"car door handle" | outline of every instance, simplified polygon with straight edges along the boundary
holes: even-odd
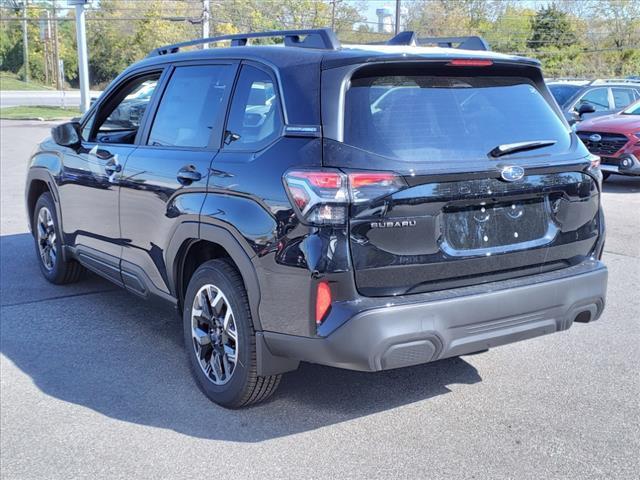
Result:
[[[197,168],[193,165],[189,165],[184,167],[183,167],[178,171],[177,175],[177,179],[180,184],[184,185],[188,185],[194,182],[198,181],[202,178],[202,174],[195,169]]]
[[[116,156],[109,151],[105,149],[99,148],[97,144],[87,153],[94,156],[98,159],[104,161],[110,160],[114,158]]]

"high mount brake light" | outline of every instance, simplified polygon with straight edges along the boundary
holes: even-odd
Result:
[[[461,66],[480,67],[489,66],[493,65],[493,61],[486,59],[454,59],[449,62],[446,66]]]
[[[327,169],[319,170],[298,170],[287,172],[284,177],[286,188],[304,223],[315,225],[345,225],[347,217],[347,209],[351,203],[360,203],[370,201],[376,198],[388,195],[405,187],[406,183],[403,178],[391,172],[353,172],[346,174],[337,170]]]

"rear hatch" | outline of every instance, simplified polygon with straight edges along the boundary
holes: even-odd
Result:
[[[477,62],[443,62],[367,65],[350,74],[349,86],[344,95],[343,129],[333,138],[324,139],[324,166],[341,168],[346,174],[365,171],[393,173],[393,179],[374,174],[360,186],[351,185],[349,228],[351,256],[358,290],[365,296],[380,296],[418,293],[540,273],[574,265],[594,254],[599,234],[599,186],[589,171],[589,154],[560,117],[537,68],[495,64],[491,61]],[[380,181],[386,181],[382,196],[358,193]]]

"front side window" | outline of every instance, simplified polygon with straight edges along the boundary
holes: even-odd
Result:
[[[225,148],[243,150],[258,149],[264,147],[280,135],[283,126],[280,109],[280,104],[275,84],[271,77],[264,71],[251,66],[244,65],[240,74],[232,103],[225,135]]]
[[[542,95],[528,79],[516,77],[455,77],[423,75],[389,75],[354,78],[346,95],[344,113],[344,143],[390,158],[417,163],[474,161],[487,159],[490,152],[499,145],[540,140],[551,140],[557,143],[535,151],[544,154],[566,151],[570,145],[570,137],[565,126]]]
[[[148,141],[149,146],[166,146],[204,148],[208,146],[213,132],[223,113],[225,94],[233,79],[233,68],[229,65],[178,66],[172,75],[157,111]]]
[[[88,122],[87,136],[90,129],[95,132],[95,138],[91,139],[101,143],[109,143],[130,144],[134,142],[144,114],[150,102],[160,76],[158,72],[130,81],[109,100],[105,104],[98,112],[96,117],[100,124],[93,127],[93,119]]]
[[[631,105],[621,113],[629,115],[640,115],[640,101],[639,101]]]
[[[82,138],[83,140],[88,141],[90,137],[91,133],[91,132],[95,118],[95,110],[87,120],[86,120],[82,129]]]
[[[598,88],[590,91],[581,97],[576,106],[576,110],[582,105],[587,103],[592,105],[595,109],[595,111],[606,111],[610,109],[609,105],[608,94],[608,88]]]

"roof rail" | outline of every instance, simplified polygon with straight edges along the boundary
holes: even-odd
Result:
[[[633,84],[640,83],[640,79],[630,78],[611,78],[609,79],[594,79],[589,82],[589,85],[599,84],[616,83],[631,83]]]
[[[398,34],[385,43],[388,45],[401,45],[416,46],[428,44],[434,44],[440,47],[488,51],[490,50],[489,46],[483,38],[478,36],[452,37],[428,37],[418,38],[414,31],[405,31]]]
[[[194,40],[160,47],[155,49],[148,54],[149,57],[179,52],[182,48],[204,44],[221,42],[231,40],[231,47],[238,46],[244,46],[248,44],[250,39],[259,38],[267,38],[284,37],[284,46],[293,47],[336,50],[340,48],[340,43],[332,29],[327,28],[315,29],[287,30],[224,35],[216,37],[204,38]]]

